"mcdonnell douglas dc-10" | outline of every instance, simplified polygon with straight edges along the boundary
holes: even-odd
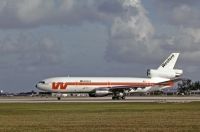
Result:
[[[119,99],[125,99],[127,93],[138,92],[145,92],[159,90],[163,90],[161,89],[172,87],[176,81],[180,79],[179,77],[183,74],[183,70],[178,69],[174,69],[174,67],[179,55],[179,53],[173,53],[156,69],[149,69],[147,70],[147,74],[148,78],[144,78],[122,77],[59,77],[49,78],[41,81],[36,84],[36,88],[37,88],[44,91],[55,93],[57,93],[57,97],[59,101],[60,100],[63,93],[88,93],[90,97],[101,97],[109,95],[112,95],[112,100]]]

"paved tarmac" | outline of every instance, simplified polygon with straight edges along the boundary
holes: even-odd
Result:
[[[0,103],[65,103],[63,102],[70,103],[102,103],[117,102],[115,103],[124,102],[156,102],[160,103],[175,102],[185,103],[189,102],[200,101],[200,96],[162,96],[129,96],[131,97],[127,97],[126,100],[112,100],[111,97],[64,97],[60,100],[56,100],[58,99],[55,97],[0,97]]]

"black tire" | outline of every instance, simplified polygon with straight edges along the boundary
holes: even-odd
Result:
[[[112,100],[116,100],[117,98],[118,97],[114,96],[113,95]]]
[[[61,97],[57,97],[58,100],[61,100]]]
[[[118,101],[119,100],[122,98],[118,96],[116,97]]]
[[[122,98],[121,96],[122,100],[123,100],[127,99],[126,98],[124,95]]]

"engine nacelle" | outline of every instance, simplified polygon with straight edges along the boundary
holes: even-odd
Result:
[[[108,88],[104,88],[100,89],[97,89],[90,93],[89,94],[90,97],[103,97],[108,95],[111,94],[111,93]]]
[[[173,78],[181,76],[183,74],[183,70],[178,69],[166,70],[168,71],[160,70],[152,69],[148,69],[147,72],[147,76],[150,77],[154,77],[169,78]]]
[[[175,76],[178,77],[182,75],[183,74],[183,70],[179,69],[174,69],[175,73]]]

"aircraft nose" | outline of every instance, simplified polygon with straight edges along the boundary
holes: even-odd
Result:
[[[39,86],[40,83],[37,83],[35,86],[37,89],[40,88],[40,84]]]
[[[43,81],[38,82],[35,86],[37,88],[39,88],[44,84],[46,83]]]

